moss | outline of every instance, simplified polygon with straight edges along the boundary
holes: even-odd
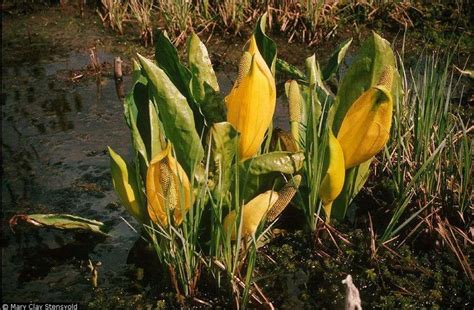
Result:
[[[268,275],[258,280],[277,308],[296,307],[295,298],[300,303],[297,308],[338,308],[344,305],[345,289],[341,281],[347,274],[351,274],[357,287],[359,288],[364,308],[443,308],[470,308],[474,295],[474,291],[467,277],[458,270],[455,257],[447,251],[437,253],[432,250],[417,254],[409,245],[404,245],[394,253],[382,247],[378,249],[376,258],[371,258],[370,246],[370,235],[357,228],[347,236],[353,245],[339,244],[338,250],[328,236],[323,236],[317,243],[301,231],[277,239],[262,250],[275,261],[273,262],[261,255],[257,263],[257,274]]]

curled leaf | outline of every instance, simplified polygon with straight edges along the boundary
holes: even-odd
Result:
[[[9,222],[11,228],[17,225],[18,221],[23,221],[37,227],[44,227],[57,229],[64,230],[81,230],[88,231],[104,236],[108,236],[106,226],[101,222],[80,217],[68,214],[19,214],[12,217]]]

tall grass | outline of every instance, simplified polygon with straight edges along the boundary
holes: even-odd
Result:
[[[387,24],[405,27],[414,27],[414,22],[411,17],[412,12],[421,12],[420,6],[424,4],[413,1],[368,1],[302,0],[267,0],[261,1],[239,0],[166,0],[157,1],[151,0],[101,0],[103,11],[99,12],[104,24],[121,33],[124,32],[123,24],[133,18],[138,22],[140,29],[140,35],[145,42],[151,40],[143,36],[151,37],[151,33],[148,29],[158,27],[168,30],[171,39],[177,43],[183,43],[190,29],[211,30],[217,27],[224,31],[231,31],[235,34],[239,33],[247,24],[255,22],[261,14],[268,11],[270,27],[286,34],[290,41],[299,40],[311,45],[329,38],[337,32],[339,27],[344,24],[356,25],[361,22],[370,23],[378,19]],[[468,4],[461,1],[456,1],[458,10],[466,8]]]
[[[131,0],[129,5],[131,13],[134,18],[137,22],[140,28],[140,37],[145,45],[147,47],[148,43],[153,44],[153,27],[151,17],[152,19],[152,11],[154,7],[154,0]]]
[[[240,179],[246,177],[239,174],[239,169],[238,165],[233,165],[233,181],[234,185],[231,188],[230,195],[214,197],[210,194],[211,218],[210,229],[211,233],[210,240],[210,245],[208,255],[208,267],[209,265],[220,287],[222,282],[230,284],[236,305],[246,309],[250,299],[258,304],[262,304],[262,299],[257,296],[263,292],[255,289],[256,284],[253,282],[254,270],[257,254],[258,244],[267,231],[264,228],[264,220],[253,236],[242,237],[243,213],[243,202],[240,197]],[[226,231],[223,224],[225,215],[234,210],[236,214],[235,230],[236,240],[231,239],[232,231]],[[221,184],[216,184],[216,188],[221,188]],[[221,176],[216,179],[221,180]]]
[[[311,231],[315,231],[318,218],[322,207],[322,203],[319,197],[320,186],[327,168],[325,165],[327,156],[329,132],[328,112],[332,102],[329,96],[317,95],[322,93],[320,90],[321,85],[318,85],[316,76],[319,76],[319,68],[314,56],[306,59],[306,71],[309,78],[309,84],[305,96],[307,110],[307,120],[306,127],[303,131],[304,138],[303,149],[305,153],[305,164],[304,168],[308,193],[305,195],[300,195],[303,210],[308,227]]]
[[[471,121],[460,116],[462,96],[460,78],[456,79],[452,64],[452,54],[442,57],[436,54],[425,56],[424,54],[413,68],[401,67],[405,94],[402,100],[395,106],[394,123],[392,130],[392,143],[386,147],[387,167],[398,194],[396,206],[389,224],[382,236],[382,242],[394,237],[407,225],[421,214],[443,213],[447,215],[458,214],[463,222],[473,203],[471,174],[472,170],[471,138],[469,134],[473,129]],[[460,93],[460,98],[457,104],[453,97]],[[405,214],[408,207],[410,207],[410,214]]]
[[[120,34],[124,34],[124,28],[123,26],[124,22],[128,20],[128,5],[129,5],[128,1],[114,0],[101,0],[102,10],[97,11],[101,19],[104,26],[107,26],[116,31]]]
[[[161,0],[157,6],[158,10],[158,16],[162,17],[165,23],[165,29],[169,32],[177,44],[183,42],[186,36],[187,30],[192,29],[192,19],[194,15],[193,12],[193,5],[192,1],[186,0]]]

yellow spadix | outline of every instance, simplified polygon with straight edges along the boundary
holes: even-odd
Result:
[[[177,225],[181,224],[183,217],[183,212],[187,211],[192,201],[189,179],[179,163],[171,154],[171,144],[168,142],[167,148],[162,151],[151,161],[147,172],[146,189],[146,193],[148,200],[148,213],[152,221],[156,223],[160,223],[162,226],[167,227],[168,223],[167,211],[174,219],[174,223]]]
[[[390,134],[390,130],[392,118],[393,102],[391,92],[393,77],[393,68],[389,65],[383,72],[378,84],[366,91],[352,104],[344,118],[338,133],[337,138],[343,150],[346,169],[356,166],[370,159],[382,149],[388,140]]]
[[[240,64],[238,77],[232,90],[225,100],[227,107],[227,121],[231,123],[240,134],[239,151],[239,156],[242,161],[253,156],[257,153],[264,138],[265,133],[269,126],[272,120],[275,108],[276,100],[276,88],[273,76],[265,61],[259,51],[253,35],[250,40],[249,47],[242,57]]]
[[[329,165],[326,174],[323,179],[320,187],[319,196],[322,201],[326,217],[327,224],[330,220],[331,211],[333,202],[338,196],[342,190],[344,184],[345,174],[344,156],[342,148],[338,141],[334,136],[330,129],[328,142],[329,150]]]

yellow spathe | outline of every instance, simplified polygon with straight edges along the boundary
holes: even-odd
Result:
[[[337,136],[343,150],[344,154],[346,169],[356,166],[368,160],[378,153],[384,146],[389,138],[392,119],[393,103],[392,97],[390,90],[392,86],[393,72],[392,67],[387,67],[382,74],[379,83],[375,86],[366,91],[352,104],[343,120]]]
[[[111,160],[111,168],[112,182],[117,194],[118,194],[121,204],[140,222],[145,224],[148,220],[148,216],[145,210],[140,204],[139,200],[135,193],[133,186],[130,182],[130,178],[126,162],[115,152],[108,146],[108,150]]]
[[[276,191],[269,190],[261,194],[254,198],[242,207],[242,223],[241,236],[244,237],[253,235],[257,229],[261,221],[267,213],[272,207],[278,199],[279,195]],[[232,229],[231,239],[235,241],[237,233],[237,228],[235,227],[236,219],[236,214],[235,210],[229,213],[224,220],[223,226],[225,231],[228,232]]]
[[[328,142],[329,150],[329,163],[327,171],[321,183],[319,194],[321,200],[326,214],[326,222],[329,222],[331,213],[332,203],[338,196],[342,190],[345,178],[345,166],[343,150],[339,142],[330,129]]]
[[[254,156],[258,151],[273,117],[276,101],[276,88],[273,76],[265,61],[259,51],[253,35],[250,40],[248,51],[244,53],[239,70],[239,76],[234,86],[229,95],[225,99],[227,107],[227,121],[231,123],[240,134],[239,151],[239,158],[243,160]]]
[[[146,193],[148,200],[148,213],[152,221],[160,224],[166,228],[168,224],[167,209],[171,217],[173,216],[175,225],[180,225],[183,219],[182,209],[185,213],[189,208],[192,200],[189,180],[185,172],[175,158],[171,154],[171,145],[169,142],[166,149],[162,151],[151,161],[147,172],[146,189]]]

